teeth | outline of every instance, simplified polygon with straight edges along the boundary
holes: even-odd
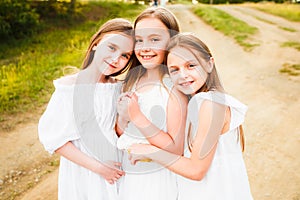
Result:
[[[141,58],[148,59],[152,58],[152,56],[141,56],[143,57]]]
[[[183,86],[187,86],[191,85],[191,82],[187,82],[180,84]]]

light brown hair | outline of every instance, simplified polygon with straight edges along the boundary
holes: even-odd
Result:
[[[207,62],[209,62],[209,61],[212,56],[212,55],[207,45],[198,38],[192,34],[187,33],[183,33],[177,35],[172,38],[171,39],[167,47],[167,55],[173,48],[177,47],[181,47],[184,48],[192,53],[198,61],[199,63],[203,63],[201,59]],[[204,84],[196,93],[202,92],[215,91],[224,92],[224,89],[219,78],[215,65],[214,63],[211,72],[207,72],[207,75],[208,73],[207,79]],[[245,143],[244,140],[244,134],[243,129],[241,124],[239,127],[239,138],[242,150],[243,152],[244,150]],[[188,132],[188,136],[187,140],[188,146],[191,152],[192,143],[191,134],[191,128],[189,125]],[[202,68],[206,71],[204,67]]]
[[[173,13],[165,8],[159,7],[151,7],[149,8],[148,8],[138,15],[134,23],[134,28],[136,27],[137,23],[143,19],[148,18],[155,18],[159,20],[168,28],[170,36],[170,38],[177,34],[180,30],[179,24],[178,21]],[[138,60],[134,54],[134,63],[132,67],[127,74],[124,81],[123,92],[130,91],[132,88],[135,82],[145,74],[146,70],[141,64]],[[162,80],[164,75],[168,73],[168,71],[166,65],[166,58],[162,64],[161,62],[160,71],[160,76],[162,82]]]
[[[99,43],[104,36],[106,34],[113,33],[117,33],[122,34],[126,36],[134,38],[133,37],[133,27],[130,21],[120,18],[117,18],[109,20],[102,25],[99,29],[92,37],[90,43],[86,52],[85,58],[82,65],[82,69],[84,69],[88,67],[91,63],[94,57],[94,56],[95,50],[94,52],[93,47]],[[126,67],[115,73],[108,76],[116,76],[121,74],[127,71],[132,65],[132,58],[131,58]]]

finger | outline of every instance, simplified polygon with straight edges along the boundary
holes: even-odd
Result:
[[[114,166],[119,167],[123,166],[122,165],[122,163],[118,162],[114,162]]]
[[[131,96],[131,100],[132,99],[136,101],[138,100],[138,98],[136,94],[137,93],[133,93]]]
[[[132,165],[135,165],[136,164],[136,160],[132,159],[130,161]]]

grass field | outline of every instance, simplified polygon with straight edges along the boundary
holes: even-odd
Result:
[[[80,12],[84,20],[73,19],[67,24],[59,19],[53,19],[47,24],[47,28],[41,33],[32,37],[23,40],[2,42],[0,44],[0,77],[1,81],[0,94],[0,121],[6,121],[8,116],[13,114],[22,112],[39,107],[49,100],[49,96],[53,90],[52,80],[62,75],[65,66],[73,66],[80,67],[87,47],[91,37],[106,20],[117,17],[122,17],[133,21],[136,15],[145,8],[145,6],[128,3],[101,2],[95,3],[85,3],[80,5]]]
[[[195,14],[202,18],[205,22],[213,27],[217,30],[221,32],[225,35],[233,38],[240,45],[247,51],[251,51],[253,47],[257,45],[250,42],[249,41],[250,37],[257,32],[257,28],[253,27],[242,21],[233,17],[225,12],[211,6],[205,5],[199,5],[195,7],[194,6],[193,10]]]
[[[279,16],[286,19],[291,21],[300,22],[300,4],[277,4],[269,2],[267,3],[259,3],[253,4],[255,3],[251,3],[243,4],[246,6],[257,9],[264,12],[274,15]]]

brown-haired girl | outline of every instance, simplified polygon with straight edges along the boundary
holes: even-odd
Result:
[[[40,118],[38,127],[39,139],[47,151],[61,155],[60,161],[58,187],[58,199],[87,200],[113,200],[117,198],[117,188],[115,182],[125,173],[119,167],[116,143],[115,123],[117,99],[121,91],[121,84],[114,76],[121,74],[131,66],[131,57],[134,43],[133,38],[133,26],[128,20],[122,19],[112,19],[103,24],[98,31],[92,38],[85,57],[82,68],[79,72],[74,75],[65,76],[54,81],[55,90],[50,100],[46,110]]]
[[[170,75],[175,87],[183,93],[191,97],[188,106],[186,139],[184,156],[178,156],[154,146],[137,144],[131,146],[129,149],[131,153],[131,162],[136,165],[140,159],[149,158],[178,174],[178,200],[197,200],[201,199],[206,200],[252,200],[248,178],[245,165],[243,160],[242,151],[244,147],[244,139],[241,124],[243,123],[247,107],[236,99],[225,93],[218,76],[212,55],[206,45],[198,38],[190,34],[179,34],[172,38],[167,48],[168,52],[167,63]]]
[[[139,15],[135,21],[135,55],[138,60],[138,64],[130,70],[126,77],[124,85],[124,94],[121,96],[118,109],[119,115],[118,132],[120,136],[117,143],[119,149],[123,150],[124,154],[122,166],[126,173],[120,183],[120,199],[123,200],[175,200],[177,197],[177,186],[175,174],[153,162],[139,162],[139,164],[134,166],[129,163],[127,149],[130,145],[137,143],[142,143],[151,144],[179,155],[183,154],[183,146],[186,112],[187,98],[182,94],[173,88],[168,73],[165,63],[166,47],[171,37],[177,34],[179,30],[179,26],[175,17],[170,11],[164,8],[148,8]]]

